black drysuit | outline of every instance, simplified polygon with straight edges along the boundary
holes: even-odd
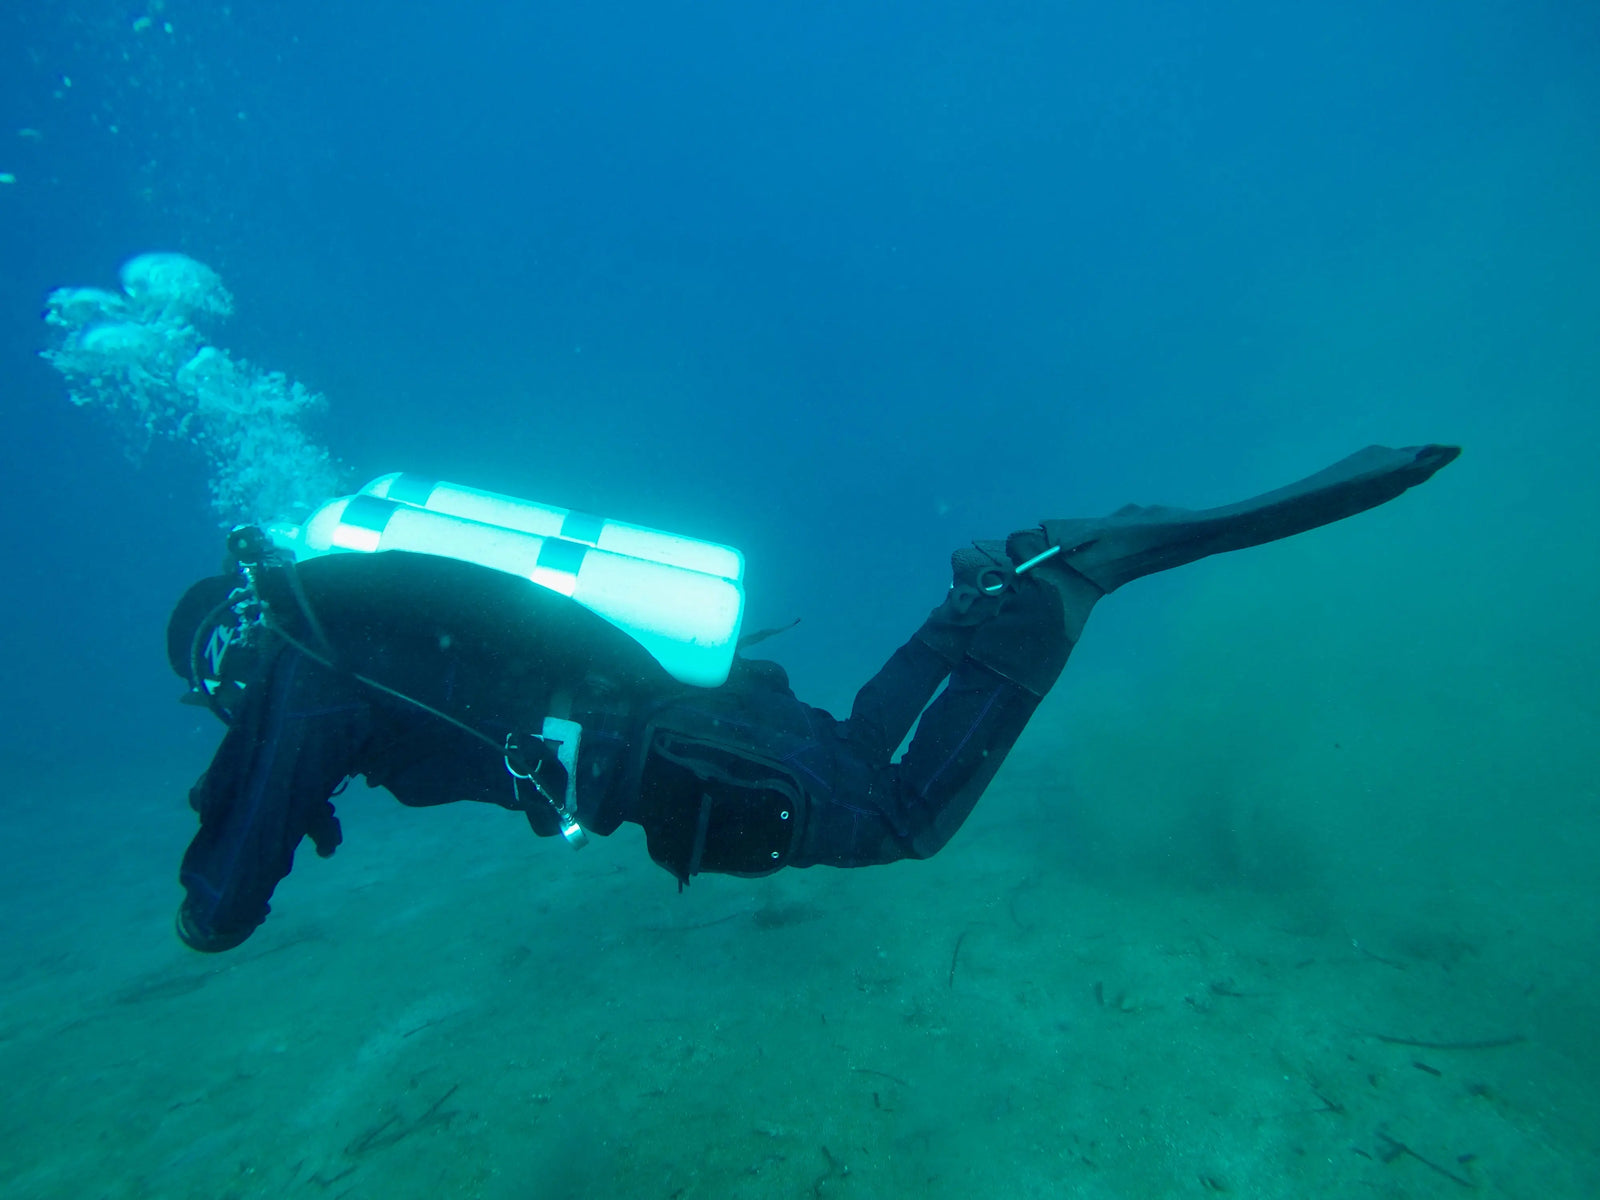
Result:
[[[683,883],[704,870],[757,876],[787,866],[864,866],[935,854],[963,823],[1061,670],[1095,601],[1133,578],[1213,554],[1282,538],[1381,504],[1427,478],[1457,455],[1453,447],[1371,448],[1288,488],[1220,509],[1126,508],[1106,519],[1057,521],[955,554],[955,582],[945,601],[860,691],[847,721],[797,700],[778,664],[738,658],[725,685],[709,690],[677,684],[626,636],[571,601],[515,577],[453,560],[398,552],[336,555],[256,572],[267,620],[241,639],[237,604],[218,603],[238,581],[221,576],[196,584],[175,612],[168,634],[172,662],[198,695],[209,686],[229,728],[211,765],[190,794],[201,827],[182,860],[179,935],[197,950],[225,950],[244,940],[262,921],[302,837],[330,856],[342,837],[330,798],[355,774],[413,807],[476,799],[523,812],[536,832],[551,836],[561,828],[555,805],[530,787],[514,788],[504,749],[507,736],[537,733],[545,716],[569,717],[583,727],[572,786],[582,827],[603,836],[629,820],[645,828],[650,855]],[[221,675],[239,661],[226,685],[207,684],[201,648],[223,646]],[[915,723],[916,734],[899,762],[890,758]]]

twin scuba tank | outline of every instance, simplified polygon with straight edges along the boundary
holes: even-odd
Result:
[[[689,686],[716,687],[726,680],[737,645],[744,609],[742,553],[725,546],[406,473],[395,473],[371,481],[357,493],[326,502],[299,525],[275,524],[265,527],[274,544],[301,562],[327,554],[407,551],[469,562],[526,579],[575,601],[633,638],[673,677]]]

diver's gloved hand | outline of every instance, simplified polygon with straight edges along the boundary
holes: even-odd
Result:
[[[200,818],[200,827],[183,857],[179,879],[188,895],[178,916],[178,934],[185,943],[206,953],[229,949],[243,941],[266,919],[275,886],[290,872],[298,845],[308,836],[324,858],[340,844],[341,831],[331,800],[343,780],[361,767],[361,749],[371,739],[372,709],[355,682],[290,648],[278,650],[246,693],[244,705],[190,799]]]
[[[176,929],[180,940],[192,948],[205,953],[216,953],[232,949],[247,940],[265,917],[268,906],[263,902],[258,916],[241,917],[220,907],[206,889],[196,889],[180,906],[177,916]],[[342,830],[331,801],[310,805],[306,818],[304,836],[311,840],[319,857],[329,858],[342,842]]]
[[[342,842],[342,829],[331,801],[325,801],[318,805],[313,805],[307,815],[305,835],[313,842],[317,855],[323,858],[330,858]]]

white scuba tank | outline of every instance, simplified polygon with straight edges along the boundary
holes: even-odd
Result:
[[[676,566],[729,579],[742,580],[743,556],[737,549],[669,533],[407,473],[380,476],[360,489],[360,493],[543,537],[558,537],[634,558]]]
[[[302,561],[328,553],[372,553],[395,550],[435,555],[476,564],[521,577],[575,600],[635,639],[675,678],[693,686],[716,687],[727,679],[743,618],[743,556],[733,548],[412,475],[391,473],[367,484],[358,494],[328,501],[298,526],[274,525],[266,530],[276,544]]]

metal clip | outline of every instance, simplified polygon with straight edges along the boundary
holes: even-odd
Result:
[[[575,782],[581,726],[575,722],[546,717],[541,735],[535,735],[533,739],[538,745],[531,765],[525,748],[518,744],[516,732],[507,734],[504,750],[505,766],[513,781],[514,794],[519,804],[523,803],[519,784],[525,782],[554,809],[563,838],[576,849],[587,844],[588,838],[576,816],[576,789]],[[551,767],[551,774],[560,777],[560,799],[556,797],[539,776],[542,768]]]

